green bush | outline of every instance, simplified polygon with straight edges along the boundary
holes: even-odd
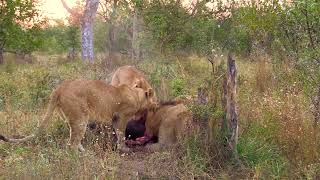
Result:
[[[215,113],[215,111],[214,107],[210,104],[197,104],[193,103],[195,104],[188,104],[188,107],[191,111],[195,120],[201,120],[206,119],[210,117],[213,117]]]
[[[41,77],[33,77],[34,81],[30,82],[29,88],[28,90],[30,98],[31,104],[30,104],[32,108],[36,108],[40,106],[42,106],[46,104],[52,91],[54,88],[54,78],[56,78],[48,73],[46,74],[42,73],[37,74]]]
[[[281,153],[279,148],[274,144],[268,141],[271,136],[272,131],[257,124],[251,124],[244,132],[240,137],[237,147],[238,152],[241,158],[249,167],[253,168],[257,171],[261,171],[256,173],[261,174],[262,177],[269,177],[279,179],[285,175],[285,171],[287,167],[287,161]]]
[[[14,110],[19,109],[24,109],[33,110],[40,107],[45,105],[49,98],[50,94],[60,80],[60,76],[55,75],[55,73],[48,72],[46,68],[40,68],[36,66],[31,68],[25,68],[25,66],[16,66],[13,74],[4,72],[0,72],[0,109],[2,110],[7,107],[9,107]]]
[[[186,84],[187,84],[185,80],[179,77],[176,78],[171,81],[170,82],[169,87],[170,85],[170,95],[174,97],[177,97],[186,95],[187,91],[187,89],[185,88],[187,88]]]

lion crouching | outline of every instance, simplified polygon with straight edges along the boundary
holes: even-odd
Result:
[[[148,93],[139,88],[131,88],[126,85],[115,87],[107,84],[103,81],[91,80],[75,80],[73,81],[65,81],[55,90],[53,92],[50,99],[47,112],[36,133],[21,139],[12,139],[0,135],[0,139],[9,142],[24,142],[40,135],[46,128],[55,109],[67,120],[70,128],[70,138],[69,143],[72,149],[77,148],[81,151],[85,150],[80,143],[84,136],[88,122],[92,120],[111,124],[112,119],[116,113],[118,114],[126,119],[136,113],[138,110],[146,108],[149,106],[150,100]]]
[[[145,111],[141,111],[132,116],[127,125],[126,130],[126,142],[127,146],[132,147],[138,145],[143,145],[147,144],[147,147],[152,150],[158,150],[161,148],[167,147],[181,141],[183,137],[189,133],[191,129],[192,123],[192,114],[184,105],[179,102],[173,101],[160,104],[155,111],[150,110],[145,113]],[[141,126],[145,126],[145,128],[141,128]],[[150,142],[153,143],[155,144],[150,144]],[[143,134],[143,136],[140,135]]]
[[[149,112],[146,122],[146,134],[150,136],[158,136],[158,143],[149,145],[149,148],[156,150],[173,145],[174,144],[181,141],[183,137],[188,134],[191,127],[192,117],[191,112],[182,104],[172,105],[163,105],[158,108],[155,112]]]

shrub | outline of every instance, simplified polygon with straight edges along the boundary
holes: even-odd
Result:
[[[239,154],[242,160],[249,166],[254,169],[257,176],[264,178],[268,177],[273,178],[281,178],[284,174],[287,167],[287,161],[283,157],[280,150],[275,143],[273,144],[267,141],[272,135],[272,131],[270,131],[270,128],[265,128],[258,124],[253,123],[241,134],[237,148]]]
[[[183,79],[179,77],[176,78],[171,81],[170,82],[169,86],[170,88],[170,92],[171,96],[176,97],[182,96],[186,95],[187,91],[186,86],[186,81]]]

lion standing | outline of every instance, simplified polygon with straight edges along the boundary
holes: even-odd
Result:
[[[115,86],[119,86],[120,85],[125,84],[131,87],[138,88],[140,88],[144,90],[149,93],[149,95],[153,102],[156,103],[157,101],[157,99],[154,91],[150,84],[147,81],[144,74],[133,66],[130,66],[126,65],[128,66],[123,66],[118,68],[115,72],[113,76],[112,75],[111,85]]]
[[[61,116],[68,120],[68,124],[70,128],[70,138],[69,143],[73,149],[77,148],[82,152],[84,149],[81,143],[85,133],[88,122],[92,120],[111,124],[112,119],[115,113],[119,114],[124,117],[129,117],[136,113],[139,110],[149,107],[150,101],[150,97],[148,97],[148,93],[139,88],[131,88],[126,85],[121,85],[117,87],[112,86],[103,81],[93,80],[75,80],[73,81],[64,81],[57,89],[52,92],[47,112],[40,126],[34,134],[21,139],[15,139],[7,138],[1,135],[0,134],[0,139],[9,142],[22,142],[27,141],[41,134],[48,125],[51,117],[55,109],[57,109]]]

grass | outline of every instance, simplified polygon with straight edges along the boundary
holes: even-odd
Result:
[[[262,128],[261,126],[256,124],[252,124],[240,137],[238,147],[237,147],[239,154],[242,158],[243,162],[248,166],[254,169],[255,173],[257,177],[270,177],[274,179],[280,179],[284,174],[285,169],[287,164],[286,159],[282,157],[281,152],[278,147],[274,144],[268,142],[269,129]]]
[[[211,65],[206,60],[192,56],[183,59],[147,59],[138,63],[127,60],[116,62],[114,66],[106,67],[103,62],[87,65],[78,60],[72,61],[65,61],[58,56],[38,55],[33,64],[16,64],[13,59],[0,67],[0,133],[12,136],[20,136],[32,133],[43,116],[49,95],[54,88],[63,80],[83,78],[88,79],[110,79],[112,73],[116,67],[126,64],[136,64],[144,73],[156,91],[159,100],[166,100],[178,97],[186,99],[186,104],[193,113],[197,131],[170,151],[152,153],[143,151],[128,155],[112,151],[110,147],[103,151],[105,139],[88,131],[84,143],[88,152],[76,155],[66,149],[66,145],[68,138],[68,126],[55,114],[51,125],[46,136],[41,138],[36,142],[17,144],[0,143],[0,179],[49,179],[53,177],[57,179],[126,179],[130,178],[145,179],[192,179],[196,178],[205,179],[246,179],[250,178],[273,179],[317,179],[320,175],[320,140],[319,129],[314,129],[311,125],[312,116],[309,111],[309,103],[302,91],[303,87],[296,79],[293,71],[283,71],[269,63],[271,58],[266,56],[256,57],[257,61],[249,61],[245,59],[237,58],[238,74],[238,108],[240,135],[237,149],[243,166],[237,166],[224,144],[224,139],[220,135],[221,121],[224,116],[220,103],[221,76],[225,65],[215,66],[215,73],[211,74]],[[204,88],[208,94],[209,104],[201,105],[194,103],[197,93],[198,87]],[[218,62],[224,59],[221,57]]]

